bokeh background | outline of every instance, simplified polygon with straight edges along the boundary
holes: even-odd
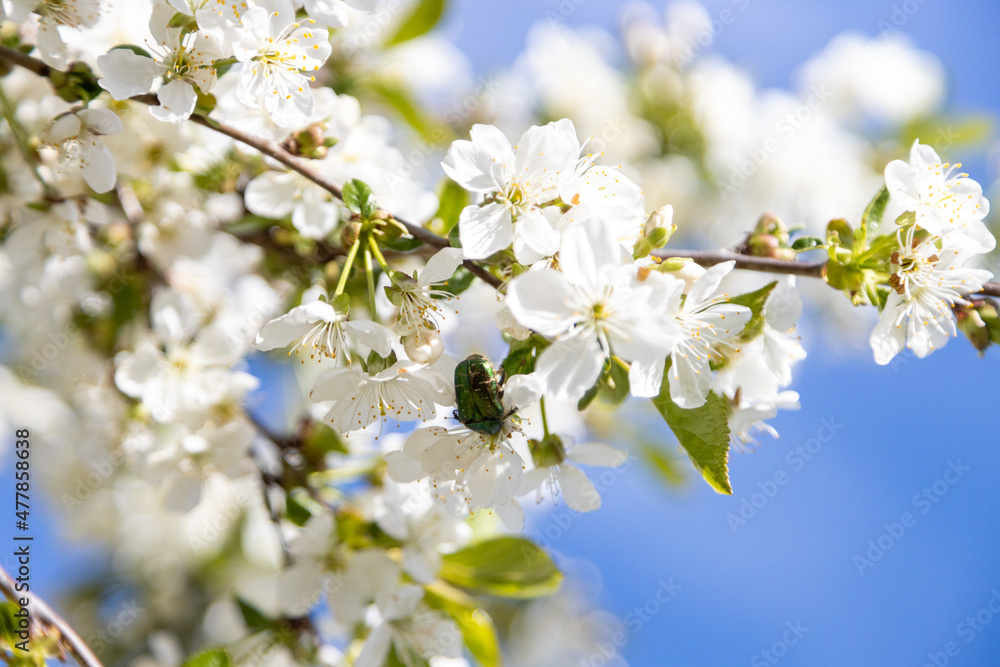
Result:
[[[583,583],[584,594],[624,621],[619,652],[632,665],[1000,665],[1000,615],[988,608],[1000,609],[1000,460],[996,412],[1000,386],[997,350],[982,358],[962,339],[922,361],[905,355],[889,367],[876,367],[863,339],[844,342],[839,333],[825,334],[808,311],[800,329],[809,357],[795,369],[802,408],[773,420],[781,439],[762,436],[758,450],[730,458],[734,496],[718,496],[689,469],[682,485],[671,485],[638,462],[612,477],[596,477],[605,504],[599,512],[576,516],[563,506],[543,506],[530,511],[527,533],[548,545]],[[798,66],[846,29],[874,37],[894,16],[906,19],[896,26],[920,48],[933,52],[947,69],[949,111],[996,116],[1000,108],[1000,69],[995,38],[1000,26],[1000,3],[932,0],[879,1],[843,0],[803,2],[704,0],[712,17],[739,4],[737,18],[716,36],[712,49],[747,70],[761,87],[790,88]],[[469,57],[477,75],[510,63],[523,51],[530,26],[556,12],[565,25],[614,29],[622,3],[592,0],[480,2],[457,0],[441,30]],[[35,507],[33,583],[40,594],[52,601],[107,558],[97,546],[65,542],[53,507]],[[973,177],[988,185],[999,176],[988,143],[959,155]],[[648,433],[668,444],[672,437],[649,410]],[[599,652],[580,665],[611,664]],[[0,522],[0,540],[9,545],[9,521]],[[913,516],[909,526],[896,526],[906,512]]]

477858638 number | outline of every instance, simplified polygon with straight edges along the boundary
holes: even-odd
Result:
[[[16,526],[19,530],[26,531],[29,527],[30,498],[29,494],[30,486],[30,446],[28,429],[19,429],[15,431],[16,438],[15,449],[17,460],[15,464],[15,504]]]

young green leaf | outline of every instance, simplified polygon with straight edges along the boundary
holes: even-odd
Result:
[[[444,556],[440,576],[444,581],[475,592],[503,597],[521,599],[532,598],[552,594],[558,589],[563,576],[546,552],[532,542],[520,537],[499,537],[474,544],[459,551]]]
[[[865,231],[866,237],[872,237],[876,232],[881,223],[883,215],[890,198],[889,192],[884,185],[877,195],[870,202],[863,215],[860,227]]]
[[[475,280],[475,275],[463,266],[459,266],[448,280],[442,285],[441,289],[453,295],[459,295],[470,287]]]
[[[765,323],[764,308],[768,298],[778,282],[774,281],[753,292],[728,298],[730,303],[747,307],[751,310],[752,315],[740,335],[740,340],[744,342],[752,340],[761,334]]]
[[[230,667],[231,663],[228,653],[224,649],[218,648],[204,650],[184,663],[183,667]]]
[[[691,459],[695,467],[718,493],[732,495],[732,489],[728,473],[728,457],[730,434],[728,423],[729,409],[725,401],[713,392],[709,393],[706,403],[700,407],[692,409],[681,409],[670,399],[669,375],[670,363],[669,358],[664,371],[660,395],[651,400]]]
[[[426,587],[424,600],[428,606],[448,614],[456,623],[461,631],[465,645],[476,660],[484,667],[499,667],[501,663],[501,654],[496,629],[490,616],[484,610],[480,609],[474,600],[456,589],[439,582]]]
[[[410,14],[404,19],[396,33],[385,43],[387,47],[413,39],[430,31],[439,21],[445,11],[445,0],[420,0],[413,8]]]
[[[661,448],[650,443],[641,443],[639,449],[640,455],[654,473],[668,486],[674,487],[684,482],[684,474],[676,459]]]
[[[508,356],[500,364],[508,378],[520,374],[528,374],[534,371],[536,361],[539,354],[549,343],[541,335],[533,334],[525,340],[511,340]]]
[[[371,218],[377,210],[377,204],[373,193],[370,187],[362,181],[355,179],[351,179],[344,185],[342,193],[345,206],[350,210],[365,219]]]
[[[469,203],[470,197],[468,192],[460,185],[451,179],[445,178],[438,189],[439,207],[435,215],[431,230],[440,235],[446,235],[457,225],[461,212]]]
[[[825,244],[822,239],[815,237],[799,237],[791,244],[791,248],[797,252],[802,252],[821,247]]]
[[[269,630],[274,628],[274,622],[266,617],[258,610],[253,606],[238,597],[237,596],[236,600],[245,624],[252,631]]]

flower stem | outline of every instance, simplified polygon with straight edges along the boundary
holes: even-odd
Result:
[[[548,423],[544,395],[539,399],[542,422],[543,430],[543,435],[546,439],[550,434]]]
[[[360,236],[351,246],[348,252],[334,295],[336,297],[343,293],[349,275],[361,244]]]
[[[388,264],[380,250],[377,241],[370,234],[368,237],[369,246],[375,258],[384,272],[388,275],[390,271]]]
[[[0,110],[9,127],[17,145],[27,165],[42,187],[43,191],[46,195],[50,194],[51,188],[43,179],[37,169],[36,158],[29,144],[29,135],[17,117],[13,106],[2,87],[0,85]]]
[[[372,262],[372,255],[370,249],[366,247],[364,253],[364,261],[368,287],[370,316],[372,320],[377,320],[376,309],[375,284]]]

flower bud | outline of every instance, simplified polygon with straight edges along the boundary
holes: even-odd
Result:
[[[1000,321],[996,305],[992,300],[984,299],[974,299],[969,305],[955,308],[956,319],[958,327],[969,339],[972,344],[982,355],[986,349],[1000,333]]]
[[[685,282],[684,292],[687,293],[691,288],[695,282],[705,274],[706,269],[688,258],[668,258],[657,266],[657,270],[663,273],[667,273]]]
[[[673,216],[673,209],[672,205],[664,205],[652,213],[644,224],[643,234],[649,238],[656,230],[665,230],[667,235],[664,244],[669,240],[669,236],[676,230],[676,225],[672,224]]]
[[[419,363],[430,364],[436,361],[442,354],[444,350],[444,343],[439,332],[421,327],[412,334],[402,338],[404,350],[410,360]]]
[[[326,139],[322,129],[318,124],[314,124],[293,133],[282,145],[290,154],[302,157],[314,159],[323,159],[327,154]]]
[[[346,224],[343,228],[341,234],[341,244],[344,249],[349,248],[354,245],[360,235],[361,225],[359,222],[353,221]]]

